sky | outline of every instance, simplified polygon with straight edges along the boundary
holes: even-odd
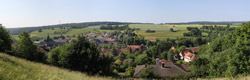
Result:
[[[92,21],[107,21],[130,22],[155,23],[164,23],[181,22],[204,21],[250,21],[250,0],[0,0],[0,24],[8,28],[24,27],[28,27],[48,25],[67,23],[94,22]]]

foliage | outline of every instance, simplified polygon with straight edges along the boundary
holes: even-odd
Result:
[[[156,31],[148,29],[149,30],[144,31],[147,33],[152,33],[156,32]]]
[[[3,27],[0,23],[0,52],[9,52],[11,49],[11,45],[13,41],[12,40],[9,33],[4,27],[4,25]]]
[[[125,72],[126,70],[125,75],[131,77],[132,77],[134,73],[135,69],[134,67],[130,67],[126,68]]]
[[[175,32],[173,28],[170,28],[171,33],[172,32]]]
[[[209,74],[209,70],[208,72],[209,66],[209,60],[205,58],[197,58],[199,59],[194,59],[192,62],[190,67],[192,75],[195,77],[199,77],[208,76]]]
[[[104,25],[99,28],[102,30],[124,30],[129,29],[129,26],[130,25],[126,24],[121,26],[117,25],[113,25],[115,26],[109,25]]]
[[[219,37],[212,42],[211,45],[203,46],[202,50],[205,50],[203,51],[199,51],[200,56],[201,56],[208,59],[209,63],[208,65],[209,67],[208,72],[210,77],[224,77],[222,76],[231,77],[236,77],[236,76],[249,74],[250,67],[247,65],[250,65],[250,56],[249,52],[250,50],[249,46],[250,38],[250,32],[249,34],[250,28],[250,22],[248,22],[241,27],[237,28],[233,34],[229,34],[224,36]],[[200,76],[207,76],[205,75],[197,75]],[[200,68],[201,70],[204,68]],[[199,66],[203,64],[198,65]]]
[[[146,64],[148,60],[148,58],[147,54],[142,54],[138,55],[135,59],[135,64],[139,65]]]
[[[138,35],[140,36],[135,36],[128,38],[126,38],[122,39],[122,43],[124,44],[131,45],[139,45],[147,43],[146,42],[144,38],[145,37]]]
[[[187,30],[191,32],[186,33],[182,34],[185,36],[194,37],[201,37],[202,36],[202,32],[200,31],[201,30],[196,27],[187,27]]]
[[[112,72],[111,63],[113,60],[113,58],[105,55],[100,56],[94,43],[90,43],[87,39],[87,38],[80,36],[78,36],[78,40],[74,40],[70,43],[57,48],[55,48],[52,50],[48,59],[48,61],[50,64],[74,70],[77,70],[85,72],[90,75],[101,73],[99,74],[105,74],[110,73]]]
[[[46,58],[45,53],[39,50],[38,46],[34,44],[30,37],[29,33],[25,31],[24,31],[20,34],[19,35],[19,39],[15,48],[16,52],[15,50],[16,54],[15,52],[14,55],[20,57],[33,61],[45,62]]]

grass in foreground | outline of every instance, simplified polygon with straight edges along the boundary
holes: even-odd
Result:
[[[7,55],[7,54],[0,53],[0,80],[109,80],[113,78],[101,77],[96,76],[92,76],[84,75],[86,74],[80,72],[72,71],[51,66],[39,63],[32,62],[22,59]]]

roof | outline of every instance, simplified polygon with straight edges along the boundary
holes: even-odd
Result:
[[[138,76],[138,74],[147,66],[145,65],[138,65],[138,67],[137,65],[133,76],[136,77],[134,76]]]
[[[182,51],[181,54],[184,55],[184,58],[189,59],[189,57],[191,62],[196,56],[194,53],[188,50],[184,50],[186,51]]]
[[[151,37],[150,40],[156,40],[156,37]]]
[[[198,48],[193,48],[192,50],[195,52],[196,52],[200,49]]]
[[[189,69],[186,65],[182,64],[177,64],[175,65],[181,68],[187,72],[190,71],[190,67]]]
[[[145,46],[143,44],[141,45],[128,45],[128,47],[132,49],[132,52],[139,51],[137,50],[142,51],[142,48]]]
[[[168,64],[163,67],[162,66],[161,64],[156,64],[158,65],[147,65],[149,66],[145,65],[141,65],[137,66],[135,71],[134,73],[134,77],[139,77],[139,73],[144,69],[148,67],[153,67],[154,71],[155,74],[160,76],[161,77],[172,76],[181,75],[179,74],[184,74],[188,71],[184,70],[186,69],[184,68],[180,65],[180,66],[175,65],[177,64]],[[188,67],[187,70],[189,69]]]
[[[160,64],[162,63],[167,64],[173,64],[173,62],[172,61],[168,61],[164,59],[162,59],[157,62]]]
[[[106,39],[105,40],[105,41],[114,42],[115,40],[116,39],[108,38]]]
[[[181,75],[179,74],[184,74],[187,72],[185,71],[181,68],[177,66],[174,64],[165,65],[165,68],[162,68],[162,65],[158,64],[160,65],[156,65],[154,66],[155,72],[155,74],[159,75],[161,77],[172,76]]]

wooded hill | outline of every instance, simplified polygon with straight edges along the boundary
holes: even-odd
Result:
[[[129,24],[140,24],[138,23],[122,22],[84,22],[82,23],[71,23],[63,24],[51,25],[43,26],[31,27],[15,28],[7,28],[7,30],[9,30],[11,34],[16,35],[22,32],[23,31],[31,32],[37,30],[42,29],[46,29],[61,28],[69,27],[74,28],[84,28],[90,26],[105,25],[114,25]]]

